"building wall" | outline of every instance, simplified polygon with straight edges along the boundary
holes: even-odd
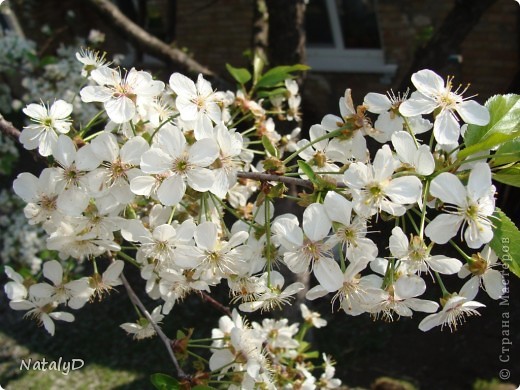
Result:
[[[343,73],[339,72],[311,72],[307,78],[304,96],[307,100],[306,107],[312,117],[327,109],[336,109],[338,99],[347,87],[352,88],[355,101],[361,103],[364,95],[370,91],[385,91],[398,86],[412,59],[415,49],[428,37],[428,32],[439,25],[453,6],[454,0],[437,1],[395,0],[378,0],[377,5],[378,20],[386,62],[398,65],[396,73],[390,77],[380,74]],[[507,92],[519,66],[518,50],[519,44],[518,24],[520,8],[514,0],[499,0],[483,17],[461,46],[459,52],[463,62],[451,61],[442,72],[443,76],[450,75],[455,76],[454,83],[471,84],[468,94],[478,94],[477,100],[484,101],[494,93]],[[225,62],[236,66],[248,66],[248,61],[242,54],[251,47],[254,0],[223,0],[217,1],[177,0],[176,45],[188,48],[194,59],[225,75]]]

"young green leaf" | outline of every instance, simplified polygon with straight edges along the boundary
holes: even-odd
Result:
[[[516,187],[520,187],[520,165],[516,165],[511,167],[503,169],[493,174],[493,179],[499,182]]]
[[[497,208],[494,214],[493,222],[494,226],[493,230],[494,234],[493,238],[489,244],[504,264],[506,264],[510,271],[520,278],[520,231],[507,215]]]
[[[298,65],[286,66],[281,66],[275,67],[266,72],[259,80],[255,87],[260,88],[267,88],[274,87],[288,78],[291,78],[291,73],[298,71],[304,71],[310,69],[307,65],[297,64]]]
[[[464,135],[464,140],[467,147],[478,143],[486,139],[494,133],[500,133],[509,134],[518,130],[518,124],[520,121],[520,95],[509,94],[507,95],[496,95],[490,98],[485,104],[490,112],[490,121],[486,126],[469,125]]]
[[[317,184],[317,178],[315,173],[312,169],[309,164],[302,160],[298,160],[298,165],[301,170],[309,179],[309,180],[315,184]]]
[[[176,390],[180,389],[180,385],[178,381],[174,378],[168,375],[160,373],[156,373],[151,375],[150,379],[155,388],[159,390]]]
[[[236,68],[230,65],[231,64],[226,64],[226,67],[228,71],[233,77],[236,81],[243,85],[249,81],[252,77],[251,73],[246,69],[244,68]]]
[[[272,156],[279,158],[278,151],[274,146],[266,135],[263,135],[262,138],[262,144],[267,152]]]

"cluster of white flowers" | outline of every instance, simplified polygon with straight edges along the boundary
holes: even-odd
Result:
[[[61,99],[49,104],[30,104],[23,110],[33,122],[24,128],[20,140],[27,149],[36,149],[53,163],[38,176],[22,172],[14,182],[14,190],[27,204],[24,210],[30,224],[41,224],[47,235],[47,248],[57,251],[61,260],[93,261],[95,275],[64,283],[58,261],[44,264],[44,276],[55,284],[22,289],[21,277],[9,269],[11,307],[28,311],[53,332],[50,318],[72,320],[73,316],[54,311],[60,303],[75,309],[118,283],[123,263],[117,259],[101,277],[97,271],[96,257],[120,258],[138,267],[146,284],[145,292],[160,303],[151,316],[158,322],[189,294],[209,294],[214,286],[227,282],[232,302],[243,312],[274,310],[290,302],[306,287],[299,281],[286,286],[282,273],[313,273],[316,283],[305,295],[310,300],[329,296],[347,315],[367,314],[389,320],[419,312],[429,313],[418,326],[424,331],[438,325],[453,328],[483,305],[473,300],[482,286],[493,300],[502,296],[503,278],[495,268],[498,258],[488,245],[494,234],[495,191],[486,157],[454,160],[460,148],[461,120],[468,124],[485,125],[491,117],[486,107],[465,99],[431,70],[418,71],[411,79],[418,91],[404,95],[368,93],[362,105],[354,106],[349,88],[339,102],[340,116],[329,114],[310,129],[309,139],[297,140],[299,128],[284,137],[276,130],[278,120],[299,121],[299,87],[288,72],[272,84],[258,78],[249,91],[243,86],[236,92],[217,92],[201,74],[195,82],[178,72],[171,75],[168,85],[144,71],[116,69],[95,51],[76,54],[88,83],[79,93],[81,100],[101,110],[92,120],[78,125],[71,117],[74,105]],[[292,350],[293,331],[283,320],[246,327],[236,311],[232,318],[223,319],[210,363],[211,371],[240,370],[248,387],[259,380],[269,383],[270,367],[280,355],[271,356],[268,348]],[[302,221],[293,213],[275,215],[275,199],[287,196],[286,180],[312,188],[312,193],[298,193],[299,205],[305,205]],[[137,323],[121,325],[137,339],[156,334],[150,322],[141,318]],[[419,298],[428,289],[424,276],[435,276],[441,291],[440,303]],[[446,290],[441,277],[456,274],[462,278],[471,277],[457,295]],[[372,224],[390,220],[394,227],[389,238],[378,236]],[[452,242],[460,260],[438,247]],[[303,366],[298,370],[312,386],[318,383]],[[369,153],[367,142],[382,144],[373,157]],[[327,360],[324,380],[335,383]],[[418,137],[433,128],[429,145]],[[379,115],[373,125],[368,113]],[[287,340],[272,336],[288,333]],[[263,87],[263,99],[254,96]]]
[[[319,313],[311,312],[303,303],[301,307],[304,323],[301,329],[297,323],[289,324],[286,318],[278,320],[266,318],[260,323],[254,322],[250,325],[235,309],[231,316],[222,316],[219,321],[219,327],[212,330],[212,353],[209,364],[211,370],[219,373],[220,378],[224,378],[234,383],[229,385],[229,389],[251,389],[255,388],[276,389],[291,389],[298,388],[311,390],[318,389],[333,389],[341,386],[341,380],[335,378],[335,369],[329,357],[323,354],[323,365],[317,367],[306,357],[310,355],[306,343],[302,341],[305,332],[311,327],[319,328],[327,325],[326,321],[319,318]],[[319,377],[315,377],[312,372],[319,368],[322,372]]]

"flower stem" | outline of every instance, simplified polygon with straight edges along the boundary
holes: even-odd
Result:
[[[283,159],[283,164],[286,165],[303,151],[305,150],[314,144],[323,140],[335,137],[342,134],[342,132],[348,127],[344,126],[329,133],[327,133],[311,141],[290,155],[284,160]]]

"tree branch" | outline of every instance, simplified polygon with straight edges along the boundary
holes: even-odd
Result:
[[[8,121],[3,117],[1,113],[0,114],[0,131],[5,134],[9,136],[15,140],[18,141],[21,133],[21,131],[16,128],[12,123]]]
[[[283,176],[259,172],[247,172],[239,171],[236,177],[250,179],[260,181],[275,181],[285,183],[285,184],[294,185],[311,189],[314,190],[314,185],[311,181],[302,179],[300,178]],[[336,182],[335,184],[337,188],[344,188],[347,186],[341,182]]]
[[[167,337],[159,326],[155,322],[146,308],[134,291],[127,280],[123,274],[120,275],[121,279],[131,301],[135,305],[139,308],[153,327],[157,334],[163,342],[165,346],[176,369],[178,375],[180,379],[186,378],[187,376],[180,366],[172,348],[172,340]]]
[[[311,181],[293,177],[289,177],[272,174],[263,173],[259,172],[243,172],[241,171],[237,173],[237,177],[241,178],[245,178],[260,181],[275,181],[280,182],[291,185],[295,185],[308,188],[310,189],[314,189],[314,185]]]
[[[119,8],[108,0],[88,0],[101,14],[109,20],[116,29],[125,34],[125,37],[137,44],[145,51],[166,61],[170,62],[191,73],[201,73],[207,76],[216,77],[215,73],[208,68],[202,65],[177,48],[172,47],[149,33],[131,20],[119,10]]]

